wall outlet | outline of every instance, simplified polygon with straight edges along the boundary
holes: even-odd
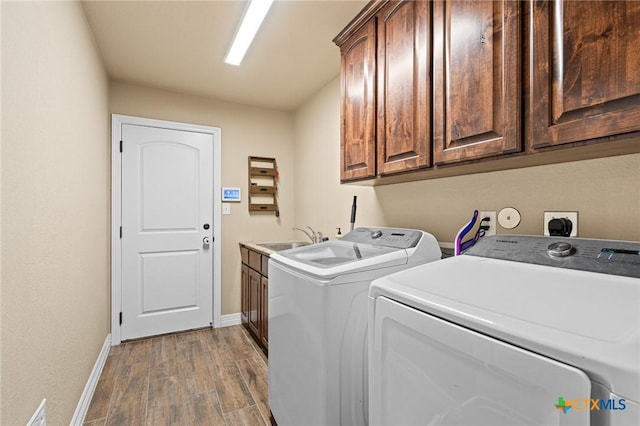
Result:
[[[43,399],[40,405],[27,424],[27,426],[46,426],[46,399]]]
[[[490,236],[496,234],[496,227],[497,223],[496,216],[496,211],[486,211],[482,212],[479,212],[478,221],[483,225],[489,225],[489,229],[485,231],[485,236]],[[488,216],[489,220],[484,222],[480,221]]]
[[[549,222],[553,219],[560,218],[565,218],[571,220],[572,224],[572,228],[571,232],[570,237],[578,237],[578,212],[574,212],[570,211],[566,212],[546,212],[545,210],[544,214],[543,227],[544,225],[543,235],[550,236],[548,226]]]

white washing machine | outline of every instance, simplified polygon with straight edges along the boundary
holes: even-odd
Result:
[[[269,395],[271,412],[278,425],[363,425],[367,423],[367,355],[367,293],[373,279],[420,264],[440,259],[441,252],[437,242],[431,234],[416,230],[384,228],[357,228],[339,240],[274,253],[269,261]]]
[[[369,349],[370,425],[452,424],[460,425],[640,425],[640,243],[598,240],[497,235],[483,239],[465,254],[381,278],[372,283],[369,302]]]

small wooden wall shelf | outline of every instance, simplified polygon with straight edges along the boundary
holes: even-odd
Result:
[[[249,212],[255,212],[259,211],[266,212],[275,212],[276,216],[280,216],[277,201],[277,193],[278,175],[277,166],[275,158],[248,156],[248,163],[249,201],[248,206]]]

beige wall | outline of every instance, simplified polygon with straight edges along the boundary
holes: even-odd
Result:
[[[108,82],[79,2],[2,2],[2,236],[1,363],[2,424],[25,424],[43,399],[47,399],[47,424],[58,425],[69,423],[109,330],[108,315],[109,286],[108,215]]]
[[[291,113],[274,110],[247,106],[112,81],[110,87],[110,112],[114,113],[219,127],[221,128],[222,174],[221,186],[240,187],[242,191],[242,203],[232,203],[230,215],[222,215],[222,314],[240,313],[240,256],[238,241],[279,240],[292,238],[294,173],[293,166],[293,127]],[[276,158],[280,175],[279,192],[280,217],[276,218],[274,214],[259,213],[249,215],[247,203],[248,180],[247,159],[250,155]]]
[[[331,238],[335,237],[336,227],[341,227],[343,233],[348,233],[353,196],[357,196],[357,208],[356,226],[376,225],[381,226],[387,223],[374,188],[355,185],[340,185],[339,178],[340,135],[339,126],[340,109],[338,100],[339,88],[338,79],[334,79],[295,113],[295,172],[296,180],[294,201],[296,222],[298,226],[309,225]],[[305,237],[298,233],[296,237]]]
[[[498,211],[507,206],[518,208],[522,216],[522,223],[511,232],[498,226],[499,233],[542,234],[543,211],[579,210],[579,233],[582,237],[640,240],[640,154],[629,155],[437,179],[369,188],[339,184],[339,86],[337,78],[317,94],[298,111],[295,117],[296,141],[296,166],[295,215],[297,223],[316,223],[324,230],[348,222],[349,194],[359,195],[359,224],[369,223],[390,226],[419,228],[431,232],[441,241],[452,242],[458,229],[470,218],[474,209]]]
[[[2,352],[2,338],[1,334],[2,326],[2,248],[2,188],[2,174],[0,171],[0,424],[3,424],[2,419]],[[2,163],[2,102],[0,102],[0,166]],[[1,52],[2,40],[2,31],[0,31],[0,95],[2,92],[2,56]],[[2,2],[0,2],[0,25],[2,21]]]
[[[429,230],[441,241],[453,241],[457,231],[470,217],[474,209],[498,211],[505,207],[515,207],[521,214],[521,223],[516,229],[508,230],[498,226],[498,233],[509,233],[541,235],[543,230],[543,211],[579,211],[578,236],[593,238],[640,240],[640,154],[620,156],[470,175],[379,187],[376,190],[385,216],[391,225],[417,227]]]

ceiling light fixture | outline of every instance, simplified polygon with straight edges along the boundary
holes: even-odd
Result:
[[[249,4],[246,10],[239,28],[236,33],[232,44],[225,58],[225,62],[232,65],[239,65],[272,4],[274,0],[250,0]]]

